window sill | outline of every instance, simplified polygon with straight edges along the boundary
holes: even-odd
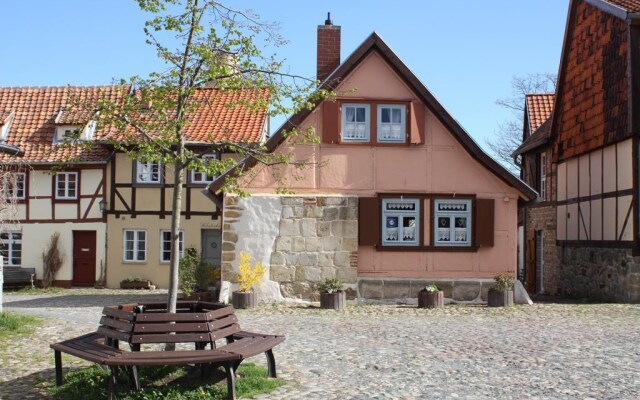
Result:
[[[142,261],[131,261],[123,260],[122,263],[125,264],[139,265],[143,265],[147,264],[147,262],[146,260]]]
[[[431,253],[440,252],[477,252],[480,247],[474,246],[383,246],[377,245],[373,247],[375,247],[376,251],[383,251],[396,252],[400,251],[421,252],[433,252]]]

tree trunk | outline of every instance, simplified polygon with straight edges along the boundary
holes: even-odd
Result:
[[[174,179],[174,183],[172,203],[171,232],[171,253],[170,272],[168,294],[167,307],[168,313],[175,313],[177,308],[178,283],[179,277],[179,237],[181,217],[182,192],[183,176],[183,166],[181,160],[175,163]],[[184,153],[184,142],[181,141],[178,151],[180,155]]]

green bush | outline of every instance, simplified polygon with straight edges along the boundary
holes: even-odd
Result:
[[[343,285],[342,281],[338,278],[328,278],[323,281],[317,284],[317,287],[320,293],[334,293],[341,290]]]
[[[507,291],[513,289],[514,282],[514,278],[508,274],[501,273],[494,275],[494,280],[495,282],[490,289],[494,291]]]
[[[190,296],[196,288],[197,284],[196,271],[200,262],[199,254],[195,248],[185,248],[183,256],[179,263],[179,288],[185,296]]]

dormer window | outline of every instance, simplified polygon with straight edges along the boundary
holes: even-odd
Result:
[[[75,141],[76,140],[82,139],[80,133],[83,127],[79,126],[70,125],[58,126],[54,137],[54,144],[56,144]]]
[[[3,119],[2,114],[4,113],[0,113],[0,141],[6,141],[6,140],[8,136],[11,125],[15,117],[15,110],[14,112],[8,113],[7,112]]]
[[[191,170],[190,181],[193,184],[206,184],[211,183],[215,179],[215,175],[210,175],[203,171]],[[215,154],[209,154],[201,156],[205,164],[209,164],[213,161],[208,160],[218,160],[220,159],[219,155]]]

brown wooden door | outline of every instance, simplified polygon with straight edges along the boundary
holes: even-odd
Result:
[[[96,266],[96,231],[73,231],[73,273],[72,286],[92,286],[95,284]]]

